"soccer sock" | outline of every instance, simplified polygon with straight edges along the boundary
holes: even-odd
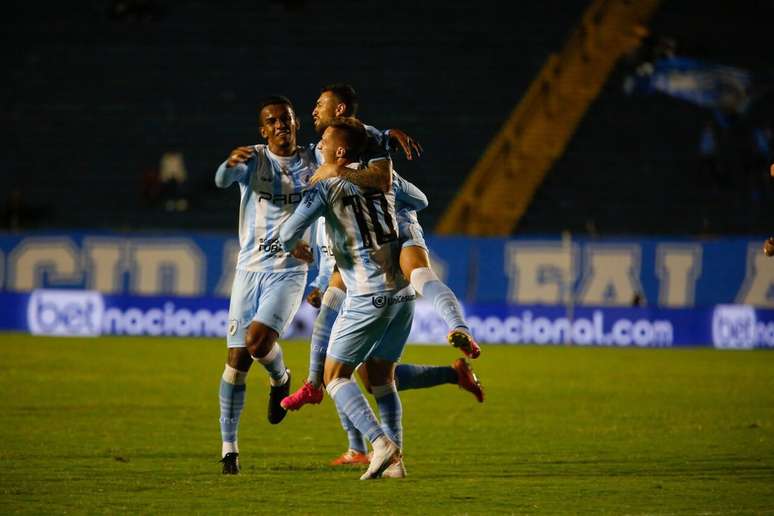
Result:
[[[410,277],[411,284],[419,294],[432,302],[434,309],[445,321],[449,330],[460,327],[470,330],[465,322],[462,309],[455,295],[436,275],[430,268],[425,267],[421,267],[413,270]]]
[[[262,364],[269,374],[271,383],[271,385],[275,386],[284,384],[288,380],[287,370],[283,358],[282,350],[279,343],[275,342],[272,348],[265,356],[253,359]]]
[[[402,448],[402,405],[396,388],[395,381],[388,384],[380,386],[373,386],[372,389],[380,415],[383,430],[386,435],[397,444],[399,448]]]
[[[230,452],[238,452],[237,437],[238,427],[240,416],[244,406],[246,388],[245,381],[248,373],[245,371],[240,371],[226,364],[220,383],[219,395],[220,407],[220,424],[222,439],[222,456]]]
[[[379,424],[373,411],[360,390],[356,382],[348,378],[337,378],[328,383],[327,388],[327,392],[334,401],[339,411],[347,416],[349,420],[360,432],[367,439],[372,443],[378,438],[385,434]]]
[[[316,319],[314,324],[310,348],[309,370],[308,379],[314,387],[319,388],[322,383],[322,379],[326,355],[331,332],[333,326],[346,295],[344,291],[336,287],[330,287],[326,291],[323,297],[320,311]]]
[[[450,366],[433,366],[409,364],[398,364],[395,369],[395,382],[398,390],[402,390],[426,388],[444,384],[457,384],[457,372]]]
[[[361,453],[366,453],[367,447],[362,434],[354,425],[343,411],[337,405],[336,409],[339,416],[342,427],[345,431],[347,433],[349,445],[349,449],[357,451]]]

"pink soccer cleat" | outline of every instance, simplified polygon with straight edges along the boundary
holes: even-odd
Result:
[[[484,392],[479,380],[466,360],[462,358],[459,358],[452,363],[452,368],[456,371],[458,379],[458,386],[462,389],[472,393],[481,404],[484,400]]]
[[[455,328],[454,330],[450,331],[447,337],[448,343],[452,346],[459,349],[468,357],[472,359],[478,358],[481,352],[481,349],[471,334],[466,330],[462,328]]]
[[[292,394],[282,399],[280,403],[284,409],[293,411],[298,410],[305,404],[319,404],[323,398],[323,388],[321,387],[315,388],[310,382],[304,382],[302,387]]]

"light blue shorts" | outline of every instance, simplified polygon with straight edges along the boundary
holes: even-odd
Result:
[[[307,275],[307,271],[275,272],[255,272],[236,270],[230,300],[227,342],[228,347],[245,347],[245,335],[247,328],[252,321],[257,321],[275,330],[281,336],[293,319],[302,301]]]
[[[416,246],[429,250],[425,242],[423,230],[417,219],[416,212],[402,210],[397,213],[397,218],[401,248],[412,246]]]
[[[378,358],[398,363],[410,332],[413,320],[415,292],[412,287],[408,286],[400,290],[364,296],[347,296],[340,313],[332,329],[328,351],[328,356],[340,362],[355,366],[371,358]]]

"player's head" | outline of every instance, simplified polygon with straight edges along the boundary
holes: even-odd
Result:
[[[290,100],[283,96],[269,96],[260,101],[258,106],[260,135],[266,140],[272,153],[278,150],[288,151],[296,149],[296,137],[299,124]]]
[[[320,149],[325,163],[347,164],[358,160],[366,147],[367,139],[367,133],[362,123],[356,119],[349,117],[338,117],[331,120],[324,131],[322,136]]]
[[[357,114],[358,102],[357,93],[351,85],[343,83],[337,83],[324,86],[317,100],[312,114],[315,130],[321,135],[333,118],[340,117],[353,117]]]

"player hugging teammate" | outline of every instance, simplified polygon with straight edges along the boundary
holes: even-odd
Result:
[[[307,403],[319,403],[323,396],[323,384],[334,401],[349,439],[349,449],[334,464],[369,463],[362,479],[406,476],[402,456],[402,410],[397,390],[453,383],[484,400],[480,384],[464,358],[444,367],[401,365],[396,368],[412,324],[415,291],[430,299],[450,327],[449,342],[474,359],[481,352],[470,333],[455,295],[433,274],[415,211],[427,205],[426,197],[415,186],[394,173],[388,151],[392,136],[403,148],[408,157],[422,149],[400,130],[383,134],[354,119],[358,101],[351,86],[340,84],[324,87],[313,112],[315,128],[322,137],[320,144],[300,148],[295,141],[298,124],[291,102],[284,97],[269,97],[259,105],[260,132],[267,144],[236,148],[216,173],[216,184],[224,188],[236,182],[240,185],[240,250],[231,298],[227,361],[221,381],[220,392],[223,473],[239,473],[237,429],[244,402],[246,377],[253,360],[261,363],[269,374],[271,385],[268,414],[270,423],[280,423],[288,409],[296,410]],[[310,373],[302,388],[289,397],[290,378],[277,341],[301,303],[308,264],[318,251],[320,275],[308,302],[322,307],[315,324],[310,355]],[[351,374],[358,368],[367,389],[374,394],[381,419],[381,426]],[[373,455],[367,459],[364,438],[372,444]],[[306,190],[303,203],[287,202]],[[330,262],[332,253],[336,271]]]

